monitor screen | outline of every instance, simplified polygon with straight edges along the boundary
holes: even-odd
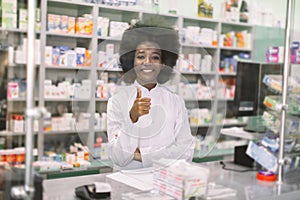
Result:
[[[261,115],[264,107],[263,104],[264,96],[272,94],[262,82],[263,78],[265,74],[281,74],[282,70],[282,65],[277,63],[270,63],[248,62],[249,61],[241,62],[239,61],[237,66],[236,81],[236,87],[234,99],[234,116],[248,116]]]

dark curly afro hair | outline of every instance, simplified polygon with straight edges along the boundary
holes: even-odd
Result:
[[[132,70],[134,67],[134,57],[137,46],[142,43],[147,41],[156,43],[160,46],[162,53],[162,62],[163,66],[158,77],[158,83],[164,83],[168,81],[173,72],[173,68],[176,64],[180,48],[178,31],[175,30],[171,27],[166,25],[163,19],[157,16],[156,16],[144,21],[139,22],[125,31],[122,37],[119,54],[120,54],[120,63],[124,73],[127,73],[127,77],[126,82],[133,82],[136,77],[134,70]]]

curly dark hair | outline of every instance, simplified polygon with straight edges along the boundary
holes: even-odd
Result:
[[[168,81],[173,72],[173,68],[176,64],[180,48],[178,31],[175,30],[171,27],[166,25],[163,20],[158,17],[152,17],[150,19],[136,23],[136,24],[125,31],[122,37],[119,54],[120,54],[120,63],[122,68],[125,73],[130,73],[128,76],[130,80],[129,81],[127,77],[127,82],[131,82],[135,80],[136,76],[134,70],[132,70],[134,67],[134,58],[136,49],[138,45],[142,43],[147,41],[156,43],[160,46],[162,53],[162,61],[163,67],[160,72],[158,76],[158,83],[164,83]]]

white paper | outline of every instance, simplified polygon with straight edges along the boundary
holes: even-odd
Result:
[[[152,170],[147,170],[143,171],[137,170],[123,170],[125,171],[117,172],[106,176],[109,178],[135,188],[142,191],[147,191],[153,189],[153,175]]]
[[[96,193],[104,193],[104,192],[106,193],[111,192],[112,188],[111,188],[110,184],[102,182],[94,182],[95,187],[96,191]]]
[[[242,127],[232,127],[230,128],[225,128],[221,129],[221,134],[227,135],[240,138],[251,140],[256,139],[263,139],[261,138],[265,135],[261,133],[259,133],[244,131]]]

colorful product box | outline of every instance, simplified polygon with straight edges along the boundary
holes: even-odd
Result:
[[[77,57],[76,53],[74,49],[70,50],[68,50],[67,55],[67,66],[71,67],[75,67],[77,66],[76,61]]]
[[[76,55],[76,65],[79,66],[84,66],[85,62],[85,53],[86,49],[85,48],[77,47],[76,49],[75,47]]]
[[[15,0],[2,0],[1,4],[2,10],[2,27],[5,28],[17,28],[17,1]]]
[[[48,25],[47,23],[48,31],[51,32],[61,32],[60,25],[61,21],[61,17],[60,15],[52,14],[48,14]]]
[[[93,23],[92,18],[91,16],[86,14],[87,15],[84,15],[85,20],[84,23],[84,34],[91,35],[92,33],[93,27]]]
[[[77,17],[75,23],[75,33],[78,34],[84,34],[85,32],[85,18],[83,17]]]
[[[67,33],[72,34],[76,33],[75,32],[75,17],[68,17],[68,29]]]
[[[54,46],[52,50],[52,65],[57,66],[60,64],[60,49],[61,48],[57,47]]]
[[[11,13],[16,14],[17,12],[17,0],[2,0],[2,14],[3,12],[7,13]]]
[[[193,198],[205,199],[207,192],[207,186],[209,173],[209,169],[203,167],[192,165],[184,161],[176,161],[167,160],[167,158],[165,162],[162,158],[162,163],[161,160],[154,164],[155,169],[153,179],[154,188],[161,192],[169,195],[179,200],[187,200]]]
[[[291,51],[291,62],[294,63],[299,64],[300,62],[300,42],[296,41],[295,40],[292,44]]]
[[[19,97],[19,86],[18,82],[8,82],[7,89],[7,97],[8,99],[17,98]]]
[[[248,145],[248,147],[246,153],[248,155],[261,165],[266,169],[272,172],[276,172],[278,167],[277,158],[276,156],[263,147],[258,145],[251,141],[250,141]]]
[[[110,18],[102,17],[98,17],[97,24],[97,32],[98,36],[100,36],[107,37],[108,35],[109,19]]]
[[[52,64],[52,53],[53,51],[52,46],[46,46],[45,49],[45,65],[47,66],[51,66]]]
[[[266,62],[271,63],[279,63],[283,62],[283,60],[284,48],[282,46],[278,46],[276,47],[271,47],[267,49],[266,56]]]
[[[28,14],[27,9],[24,9],[20,8],[19,11],[19,29],[26,30],[27,28],[27,20]]]
[[[68,47],[66,46],[60,46],[59,48],[60,52],[59,65],[62,66],[67,66],[67,55]]]
[[[2,27],[5,28],[17,28],[17,14],[6,13],[2,13]]]
[[[86,50],[85,53],[85,66],[86,66],[90,67],[92,64],[92,51],[90,50]]]
[[[68,16],[64,15],[62,15],[61,18],[60,29],[62,33],[67,33],[68,31]]]

